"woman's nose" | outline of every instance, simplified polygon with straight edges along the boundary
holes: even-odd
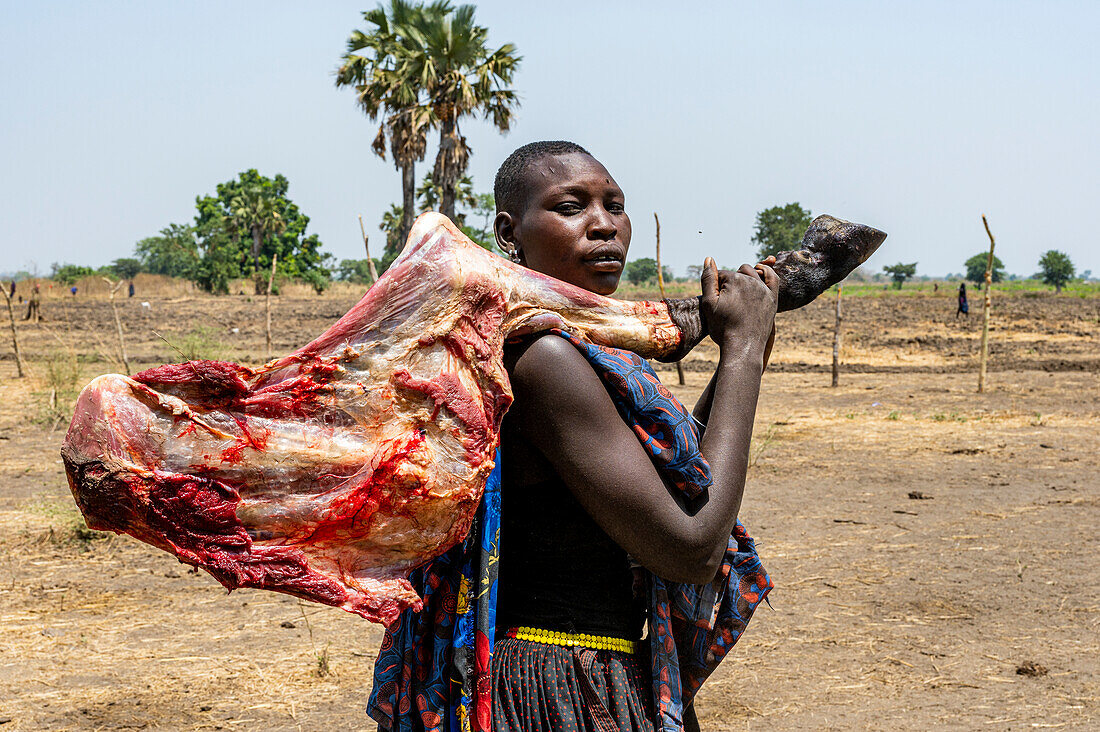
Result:
[[[595,211],[588,227],[588,234],[589,238],[603,239],[609,239],[614,237],[618,232],[618,228],[612,216],[606,209],[599,207]]]

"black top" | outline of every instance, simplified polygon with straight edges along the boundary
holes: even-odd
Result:
[[[497,627],[503,631],[512,627],[525,626],[557,631],[639,639],[644,621],[644,592],[634,593],[634,577],[627,554],[593,520],[559,478],[528,485],[509,484],[505,473],[501,489],[501,517],[497,612]]]

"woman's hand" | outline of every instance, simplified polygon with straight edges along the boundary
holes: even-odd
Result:
[[[707,257],[701,277],[703,313],[712,339],[722,348],[736,344],[746,345],[764,350],[774,329],[774,322],[778,301],[778,278],[770,264],[775,261],[772,257],[755,266],[744,264],[736,271],[718,270],[714,259]]]

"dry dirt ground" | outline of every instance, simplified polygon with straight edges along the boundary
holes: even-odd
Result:
[[[846,303],[841,387],[829,388],[832,310],[827,300],[781,317],[773,366],[765,376],[743,516],[777,588],[697,701],[704,729],[1095,729],[1100,723],[1100,488],[1100,300],[1054,297],[1000,299],[996,303],[988,392],[975,395],[979,317],[956,324],[951,296],[851,298]],[[87,532],[74,508],[58,457],[72,382],[118,367],[112,363],[114,324],[106,299],[47,299],[45,325],[19,327],[31,374],[19,381],[10,356],[0,362],[0,730],[349,730],[370,728],[364,713],[380,628],[340,611],[257,590],[225,593],[214,580],[135,540]],[[177,350],[255,362],[263,356],[263,307],[259,300],[195,297],[122,302],[120,311],[135,368],[178,359]],[[302,345],[342,314],[356,299],[349,291],[275,300],[276,353]],[[688,359],[686,387],[666,368],[661,376],[688,403],[700,392],[717,353],[705,346]],[[79,373],[66,375],[76,353]]]

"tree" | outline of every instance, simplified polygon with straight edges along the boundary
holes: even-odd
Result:
[[[496,211],[495,200],[491,193],[474,193],[472,178],[464,175],[456,187],[458,201],[466,210],[460,211],[451,217],[457,226],[474,242],[486,249],[501,254],[496,244],[493,223]],[[400,253],[407,239],[400,236],[400,228],[403,217],[403,207],[393,204],[383,215],[378,228],[386,235],[386,242],[378,268],[380,275],[388,268]],[[441,198],[441,189],[430,176],[425,176],[417,192],[420,210],[436,210]],[[467,218],[472,215],[477,218],[476,225],[467,224]]]
[[[442,190],[430,174],[424,177],[416,191],[417,199],[422,210],[440,210],[440,203]],[[465,175],[455,184],[455,203],[470,209],[478,203],[477,195],[473,190],[473,181],[469,175]],[[456,224],[465,222],[464,214],[457,212],[454,216],[450,217]]]
[[[461,118],[481,114],[503,133],[510,129],[518,103],[516,93],[508,87],[521,60],[512,44],[504,44],[492,52],[486,46],[488,29],[474,22],[475,7],[471,5],[452,6],[445,0],[437,0],[428,5],[418,5],[399,34],[403,39],[399,45],[400,73],[416,80],[423,90],[423,98],[431,110],[433,119],[440,131],[439,147],[432,175],[440,190],[440,212],[451,218],[455,216],[456,188],[467,168],[470,150],[460,130]]]
[[[336,87],[353,87],[360,107],[370,120],[382,120],[371,149],[385,160],[387,138],[395,167],[402,173],[402,216],[397,232],[398,239],[404,241],[411,227],[415,212],[415,163],[425,158],[427,134],[433,123],[430,106],[421,102],[421,88],[404,59],[410,45],[407,29],[421,10],[421,5],[399,0],[392,0],[388,10],[383,6],[363,13],[363,18],[371,27],[366,31],[354,30],[347,42],[347,50],[336,73]]]
[[[465,217],[475,217],[475,221],[471,223],[464,222],[461,228],[473,241],[488,250],[500,254],[504,254],[497,245],[495,236],[494,225],[496,211],[495,196],[491,193],[474,194],[474,200]]]
[[[379,276],[385,272],[400,253],[405,243],[405,239],[400,238],[400,230],[403,217],[403,207],[391,203],[390,209],[384,212],[378,228],[385,234],[386,241],[378,270]]]
[[[332,256],[320,251],[321,244],[316,235],[305,235],[309,220],[287,196],[289,181],[280,174],[271,179],[261,175],[253,168],[239,174],[238,178],[218,185],[214,196],[198,197],[196,201],[195,231],[201,256],[194,278],[202,287],[213,292],[227,292],[229,280],[239,277],[263,278],[266,288],[266,276],[270,270],[272,256],[277,255],[277,271],[284,277],[304,279],[309,271],[318,270],[327,278],[329,274],[326,264]],[[272,230],[261,225],[258,251],[256,247],[256,223],[262,224],[265,216],[269,223],[276,215],[281,222]],[[258,212],[249,208],[252,204],[260,208]]]
[[[979,285],[984,283],[985,272],[988,261],[988,253],[980,253],[971,257],[965,261],[964,265],[966,269],[966,279]],[[991,278],[994,283],[1002,281],[1004,277],[1004,266],[1000,259],[994,255],[993,260],[993,267],[991,273]]]
[[[190,279],[194,278],[200,259],[194,228],[189,225],[171,224],[160,231],[159,235],[140,240],[135,247],[135,255],[140,262],[143,271],[151,273]]]
[[[1043,282],[1056,288],[1056,293],[1060,292],[1063,286],[1074,277],[1075,268],[1067,254],[1057,250],[1047,250],[1040,259],[1039,264]]]
[[[271,190],[260,185],[250,185],[238,191],[230,202],[229,209],[229,224],[235,236],[247,233],[252,238],[251,252],[256,283],[255,294],[262,294],[265,289],[259,265],[259,254],[268,235],[280,233],[285,225]]]
[[[657,277],[657,263],[655,259],[646,257],[634,260],[627,263],[624,270],[624,275],[628,282],[637,285],[652,281],[656,281]],[[671,270],[665,265],[662,269],[662,273],[665,280],[671,281],[673,277]]]
[[[883,270],[891,276],[895,289],[901,289],[903,283],[908,279],[915,275],[917,262],[907,264],[899,263],[892,265],[884,266]]]
[[[141,262],[135,258],[118,258],[108,267],[112,274],[123,280],[132,279],[142,270]]]
[[[74,284],[80,279],[94,275],[95,271],[93,268],[79,265],[54,263],[52,266],[51,279],[63,285],[70,286]]]
[[[316,294],[321,295],[331,284],[331,278],[327,272],[319,269],[314,269],[304,273],[302,280],[311,286]]]
[[[451,218],[458,227],[473,241],[484,248],[497,253],[501,253],[496,244],[493,227],[496,211],[495,199],[492,193],[475,193],[472,178],[464,174],[457,184],[455,190],[456,204],[461,206],[463,210],[457,210]],[[421,210],[440,210],[441,188],[430,175],[425,177],[417,191],[417,195]],[[472,216],[477,217],[476,225],[468,220]]]
[[[369,266],[367,259],[346,259],[341,260],[335,272],[335,277],[337,280],[349,282],[357,284],[366,284],[371,282]],[[381,269],[381,261],[375,260],[376,269]]]
[[[781,206],[774,206],[758,213],[756,217],[755,232],[751,240],[757,247],[757,256],[759,261],[783,251],[790,251],[799,249],[804,232],[812,220],[811,212],[802,208],[797,201]]]

